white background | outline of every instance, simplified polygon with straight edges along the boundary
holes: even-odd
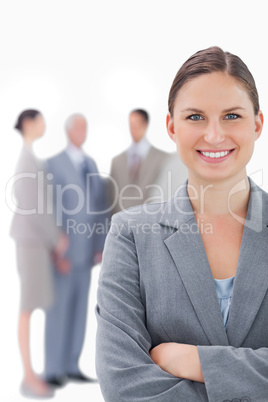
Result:
[[[195,51],[214,45],[239,55],[247,64],[255,78],[264,115],[268,115],[267,18],[265,10],[266,0],[228,0],[223,1],[197,0],[94,0],[0,0],[0,104],[1,172],[1,243],[0,362],[1,402],[21,401],[18,391],[22,371],[17,342],[17,326],[19,295],[19,286],[14,253],[14,245],[8,234],[12,214],[5,202],[4,189],[13,172],[21,146],[21,139],[13,128],[17,116],[24,108],[36,108],[42,110],[47,123],[46,136],[36,143],[35,152],[42,159],[59,152],[65,145],[64,122],[69,113],[80,112],[87,116],[89,127],[88,139],[84,147],[85,151],[95,158],[101,172],[109,173],[111,158],[130,144],[128,128],[128,114],[131,109],[139,107],[147,109],[152,117],[148,133],[149,140],[156,146],[168,151],[174,151],[174,145],[167,136],[165,126],[168,92],[172,81],[180,65]],[[85,345],[80,365],[87,374],[94,376],[94,351],[96,324],[93,310],[96,302],[96,290],[99,266],[94,269],[89,305],[89,317]],[[265,125],[263,134],[256,144],[255,153],[247,172],[268,190],[268,171],[267,160],[268,140]],[[56,401],[88,401],[97,402],[103,400],[97,385],[69,386],[57,392]],[[43,365],[43,332],[44,320],[42,312],[35,312],[33,319],[32,349],[34,366],[40,373]]]

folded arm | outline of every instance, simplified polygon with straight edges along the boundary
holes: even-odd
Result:
[[[268,348],[262,348],[255,350],[248,348],[235,348],[231,346],[198,346],[175,343],[163,343],[152,349],[150,353],[154,362],[167,372],[175,376],[198,382],[205,382],[209,401],[219,401],[223,398],[226,400],[232,400],[237,398],[246,402],[251,401],[266,401],[268,393]]]
[[[263,402],[268,400],[268,348],[264,348],[254,349],[241,347],[237,348],[230,346],[198,346],[198,350],[200,361],[208,395],[210,401],[219,400],[224,395],[225,399],[231,399],[238,398],[246,402],[250,401]]]
[[[151,350],[150,354],[153,361],[157,364],[165,371],[177,377],[204,383],[204,379],[203,375],[197,347],[193,345],[184,344],[176,343],[162,343]]]

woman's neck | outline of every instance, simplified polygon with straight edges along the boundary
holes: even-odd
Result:
[[[31,148],[33,143],[35,139],[36,138],[31,137],[33,136],[26,133],[23,133],[23,139],[24,143],[27,147]]]
[[[250,184],[245,170],[234,177],[220,181],[212,181],[203,180],[189,173],[188,186],[188,193],[194,211],[197,216],[222,215],[231,215],[236,214],[245,217],[247,211],[250,191]]]

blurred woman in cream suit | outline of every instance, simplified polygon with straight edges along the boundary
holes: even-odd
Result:
[[[29,339],[30,325],[30,318],[33,311],[38,308],[45,309],[49,307],[53,301],[53,289],[51,261],[52,251],[55,258],[60,258],[67,247],[67,239],[59,232],[52,216],[48,214],[49,207],[46,195],[46,178],[43,165],[34,155],[32,151],[32,143],[44,134],[45,126],[44,118],[38,110],[26,110],[19,115],[15,128],[23,135],[23,146],[16,170],[14,188],[17,204],[17,209],[12,222],[10,234],[16,242],[17,262],[21,285],[21,295],[19,325],[19,344],[24,370],[24,379],[21,386],[21,391],[24,396],[33,397],[51,397],[53,393],[46,383],[41,380],[34,372],[31,365]]]

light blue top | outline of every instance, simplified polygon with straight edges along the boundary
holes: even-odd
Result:
[[[233,289],[234,277],[230,277],[232,278],[222,279],[223,280],[218,279],[214,279],[216,288],[216,292],[218,297],[219,302],[222,315],[225,328],[226,328],[228,319],[230,306],[233,292]]]

